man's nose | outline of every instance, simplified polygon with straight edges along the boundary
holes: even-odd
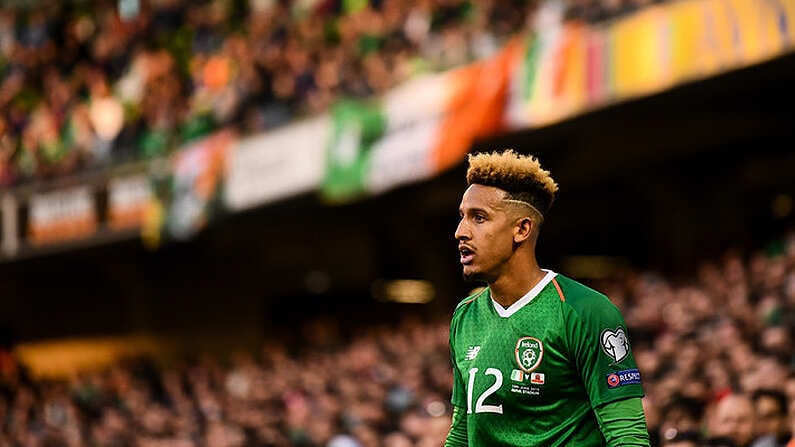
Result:
[[[467,230],[464,219],[461,219],[458,224],[458,225],[454,234],[455,239],[460,241],[469,239],[468,231]]]

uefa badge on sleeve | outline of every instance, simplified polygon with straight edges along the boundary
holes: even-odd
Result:
[[[613,364],[618,364],[626,358],[630,351],[629,341],[625,331],[622,327],[618,327],[614,330],[608,329],[603,330],[600,336],[601,345],[604,353],[614,360]]]

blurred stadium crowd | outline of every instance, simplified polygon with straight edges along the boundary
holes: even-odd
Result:
[[[224,1],[152,0],[143,2],[100,0],[73,2],[41,0],[0,7],[0,187],[38,179],[47,179],[109,164],[161,156],[188,141],[222,127],[233,127],[245,133],[267,130],[299,116],[324,111],[336,98],[379,95],[419,71],[444,69],[491,55],[508,37],[528,28],[537,2],[526,0],[428,0],[417,2],[401,0],[326,0],[304,1],[252,0]],[[566,20],[600,21],[635,9],[652,0],[574,0],[566,4]]]
[[[380,95],[419,72],[445,69],[493,54],[511,36],[529,29],[537,2],[530,0],[301,0],[158,0],[142,1],[90,0],[79,2],[43,0],[0,7],[0,188],[168,154],[182,144],[228,126],[244,133],[264,132],[301,116],[322,112],[339,98]],[[300,345],[269,344],[256,355],[236,354],[223,361],[207,357],[166,368],[144,360],[120,363],[108,370],[57,382],[32,378],[11,351],[0,350],[0,446],[50,447],[259,446],[397,447],[442,445],[449,423],[452,376],[448,355],[448,320],[429,323],[410,319],[399,324],[364,327],[354,337],[343,337],[333,324],[310,325]],[[609,296],[625,314],[646,392],[644,404],[654,446],[795,447],[795,321],[795,234],[774,249],[745,257],[735,252],[703,265],[691,278],[675,279],[652,273],[636,273],[595,285]],[[571,0],[565,3],[564,20],[595,22],[611,19],[656,0]]]
[[[67,381],[33,381],[9,353],[1,357],[0,445],[9,446],[251,446],[401,447],[442,445],[449,423],[452,376],[447,348],[448,321],[430,323],[408,318],[400,324],[363,327],[354,337],[341,337],[338,325],[323,321],[308,324],[300,342],[291,349],[274,342],[256,355],[236,354],[223,364],[208,357],[170,368],[160,368],[146,362],[120,364],[104,372],[87,374]],[[793,447],[795,441],[795,357],[795,237],[794,233],[777,245],[744,258],[735,252],[701,266],[693,277],[677,280],[650,273],[635,273],[599,285],[625,313],[646,393],[644,405],[654,446]]]

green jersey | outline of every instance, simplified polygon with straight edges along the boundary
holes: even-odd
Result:
[[[455,310],[450,326],[450,347],[454,373],[453,404],[466,411],[469,446],[601,446],[605,444],[592,408],[617,400],[643,396],[639,373],[629,345],[626,326],[618,309],[603,295],[569,278],[547,270],[545,277],[528,294],[506,309],[491,299],[489,288],[462,301]]]

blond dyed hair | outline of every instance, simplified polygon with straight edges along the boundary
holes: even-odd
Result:
[[[507,201],[525,203],[538,212],[542,217],[547,213],[553,202],[559,187],[551,176],[549,171],[543,169],[538,159],[532,156],[518,154],[510,148],[500,152],[470,154],[468,158],[469,166],[466,176],[468,185],[477,184],[496,187],[505,191]]]

